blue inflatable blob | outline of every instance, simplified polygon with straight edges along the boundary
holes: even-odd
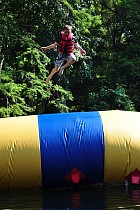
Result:
[[[39,133],[41,156],[42,174],[42,187],[59,187],[68,186],[74,183],[87,184],[101,182],[103,181],[104,173],[104,137],[102,120],[99,112],[83,112],[79,113],[59,114],[38,115],[38,119]]]

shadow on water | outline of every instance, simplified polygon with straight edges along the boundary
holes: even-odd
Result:
[[[116,188],[96,189],[85,189],[79,190],[77,189],[60,191],[56,191],[48,190],[50,191],[32,190],[28,190],[6,191],[0,191],[0,209],[36,209],[40,210],[51,209],[49,210],[58,209],[85,209],[101,210],[126,209],[133,209],[140,210],[140,189],[135,189],[127,190],[121,186]]]

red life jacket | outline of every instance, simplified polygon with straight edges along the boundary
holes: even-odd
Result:
[[[58,46],[58,52],[63,53],[61,54],[66,54],[67,55],[74,52],[74,42],[72,41],[73,35],[73,33],[69,33],[68,35],[66,34],[63,33],[65,32],[61,32],[61,39]]]

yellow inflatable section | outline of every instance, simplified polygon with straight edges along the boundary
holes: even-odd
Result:
[[[0,188],[3,189],[29,188],[36,187],[41,187],[41,169],[40,148],[38,132],[38,127],[37,116],[25,116],[23,117],[15,117],[0,119]]]
[[[104,164],[104,182],[110,182],[123,183],[125,178],[129,173],[133,172],[136,168],[140,171],[140,113],[138,112],[122,111],[117,110],[113,111],[101,111],[100,114],[102,118],[103,123],[104,137],[104,144],[105,150],[104,159],[105,157]]]

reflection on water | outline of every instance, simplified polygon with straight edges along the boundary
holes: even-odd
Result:
[[[140,210],[140,189],[135,189],[127,190],[121,187],[116,188],[98,189],[83,189],[79,190],[73,189],[74,190],[56,191],[50,191],[32,190],[28,190],[8,191],[0,191],[0,209],[35,209],[40,210],[51,209],[49,210],[58,209],[91,209],[96,210],[100,209],[100,210],[123,209],[128,209],[130,210],[135,209]]]

